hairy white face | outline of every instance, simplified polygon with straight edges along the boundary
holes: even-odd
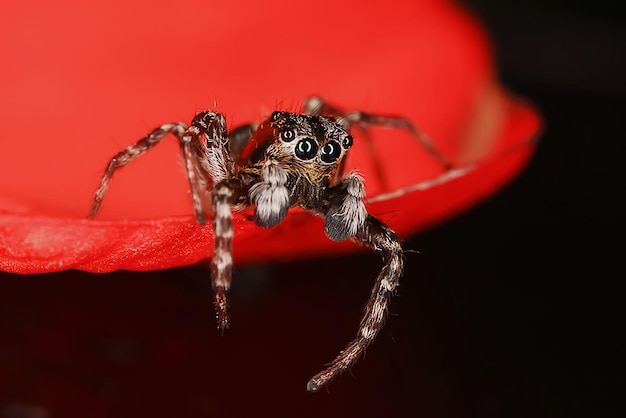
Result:
[[[335,166],[340,162],[353,142],[352,136],[334,119],[322,116],[314,116],[297,114],[285,112],[274,112],[271,117],[271,125],[275,131],[275,136],[284,156],[291,156],[300,162],[309,162],[321,166]]]

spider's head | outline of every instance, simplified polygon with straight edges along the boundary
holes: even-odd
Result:
[[[273,159],[290,172],[310,178],[331,177],[335,172],[353,142],[352,136],[333,118],[322,116],[315,116],[276,111],[259,128],[252,142],[256,142],[258,148],[254,153],[258,159]]]
[[[315,116],[276,111],[270,116],[270,124],[273,129],[273,136],[276,144],[280,144],[284,152],[302,162],[309,162],[324,165],[333,165],[339,163],[353,143],[352,136],[333,118],[322,116]]]

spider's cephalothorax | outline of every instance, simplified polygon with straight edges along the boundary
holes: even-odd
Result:
[[[405,119],[357,112],[344,113],[315,97],[305,101],[304,113],[274,112],[264,123],[241,126],[228,133],[224,117],[218,113],[209,111],[198,113],[189,126],[183,123],[166,124],[154,130],[141,140],[118,153],[109,161],[88,216],[95,217],[115,171],[149,150],[170,133],[178,138],[189,184],[196,218],[200,224],[207,223],[201,197],[210,192],[212,204],[210,210],[214,231],[214,252],[211,265],[218,325],[221,329],[228,328],[227,297],[232,275],[232,242],[233,236],[232,211],[254,206],[254,223],[266,228],[276,226],[284,219],[290,207],[299,206],[324,218],[326,236],[335,241],[351,239],[380,253],[385,264],[378,275],[355,338],[323,371],[312,378],[307,385],[308,390],[315,391],[351,366],[373,340],[383,325],[390,297],[396,288],[403,269],[403,254],[400,241],[393,231],[367,211],[363,201],[365,194],[362,178],[354,173],[344,174],[342,162],[353,141],[348,129],[354,122],[363,125],[374,124],[409,129],[444,166],[449,166],[435,150],[430,141]]]
[[[352,185],[347,195],[348,199],[342,207],[346,216],[337,215],[336,211],[329,212],[330,206],[334,206],[336,193],[328,193],[337,184],[336,176],[340,163],[353,142],[352,136],[333,119],[323,116],[305,115],[283,112],[274,112],[268,120],[260,124],[242,151],[235,165],[235,176],[228,181],[242,183],[243,189],[248,190],[241,197],[255,206],[255,222],[262,227],[271,227],[277,225],[285,216],[288,208],[297,205],[324,215],[326,219],[326,233],[334,240],[343,240],[354,235],[357,227],[363,223],[366,213],[365,207],[362,201],[363,191],[361,179],[353,175],[348,176],[343,182],[345,187]]]

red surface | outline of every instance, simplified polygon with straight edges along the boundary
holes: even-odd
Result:
[[[165,121],[190,121],[196,111],[211,108],[224,113],[231,126],[262,118],[274,109],[295,110],[303,98],[316,93],[345,108],[404,115],[417,123],[458,168],[482,162],[466,175],[397,197],[381,198],[387,193],[442,176],[442,171],[406,133],[380,129],[372,130],[377,155],[368,152],[357,130],[349,164],[365,176],[370,210],[405,237],[464,209],[490,195],[518,173],[534,150],[528,141],[536,135],[541,121],[533,108],[508,96],[494,81],[488,41],[475,20],[446,1],[411,0],[365,6],[355,1],[301,4],[291,1],[258,2],[154,1],[145,4],[116,1],[98,5],[81,2],[21,2],[3,6],[1,21],[0,114],[3,129],[0,157],[0,270],[21,273],[39,273],[73,268],[94,272],[159,269],[195,263],[211,256],[212,230],[195,224],[175,140],[166,142],[116,175],[97,220],[84,220],[101,172],[112,155]],[[320,220],[295,209],[282,225],[265,231],[240,214],[235,217],[235,258],[237,262],[285,259],[342,252],[358,248],[352,243],[331,243],[324,235]],[[378,159],[385,172],[384,183],[374,176],[372,158]]]

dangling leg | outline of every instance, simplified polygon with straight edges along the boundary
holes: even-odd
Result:
[[[356,338],[346,346],[334,360],[321,372],[310,379],[307,385],[307,390],[314,392],[344,371],[350,368],[372,342],[384,324],[390,299],[396,288],[403,271],[403,250],[399,239],[391,229],[374,217],[369,215],[364,225],[353,239],[359,243],[374,249],[381,253],[384,265],[377,278],[363,315]]]

